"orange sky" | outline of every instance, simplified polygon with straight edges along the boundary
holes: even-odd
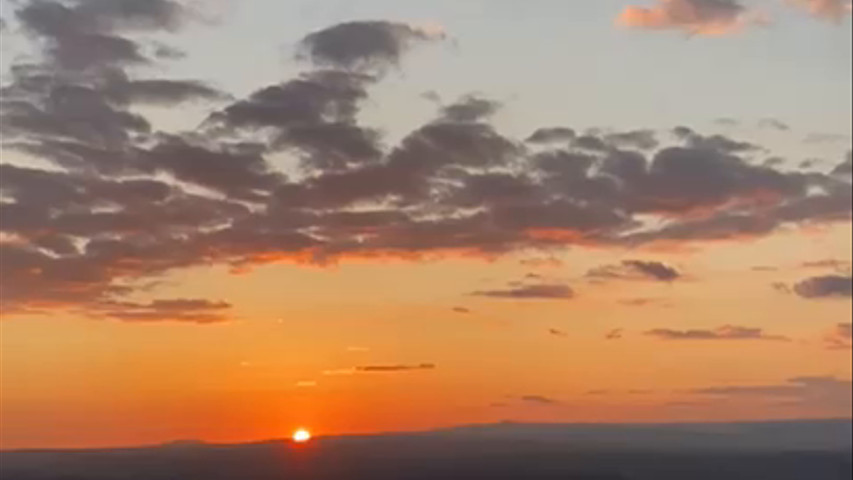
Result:
[[[235,304],[232,321],[216,325],[134,324],[53,315],[8,318],[2,324],[2,440],[4,448],[130,445],[186,438],[225,442],[280,437],[303,424],[319,434],[394,431],[503,420],[580,422],[715,420],[835,416],[845,413],[836,405],[809,400],[798,406],[783,406],[778,398],[709,399],[686,391],[712,386],[778,385],[795,376],[851,377],[850,350],[829,350],[823,337],[849,315],[849,301],[810,302],[772,290],[773,281],[795,281],[816,272],[800,265],[811,260],[842,259],[851,234],[848,226],[814,234],[788,233],[748,244],[715,244],[692,253],[645,255],[678,265],[689,278],[674,285],[622,280],[597,286],[582,277],[591,266],[641,252],[579,250],[557,256],[563,265],[531,268],[521,260],[543,256],[512,256],[492,263],[449,258],[428,263],[368,262],[317,268],[282,265],[262,267],[240,276],[221,268],[196,269],[173,275],[149,295],[153,298],[217,298]],[[468,293],[535,273],[572,284],[578,294],[574,300],[522,301],[473,298]],[[669,341],[643,336],[644,331],[664,327],[711,329],[730,324],[765,328],[769,334],[789,336],[793,342],[751,340]],[[436,369],[378,373],[354,373],[350,369],[367,365],[414,366],[431,363]],[[634,307],[619,302],[644,297],[661,303]],[[605,340],[606,333],[624,328],[622,340]],[[526,396],[547,397],[553,405],[521,400]],[[762,264],[779,266],[778,272],[751,271]],[[455,313],[458,306],[472,313]]]

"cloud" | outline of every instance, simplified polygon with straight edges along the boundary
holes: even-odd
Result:
[[[569,143],[577,138],[577,134],[573,129],[564,127],[554,127],[552,128],[542,128],[537,130],[527,138],[526,142],[533,144]]]
[[[657,0],[657,5],[650,7],[629,6],[625,8],[617,20],[618,24],[626,27],[657,30],[668,29],[682,30],[691,35],[701,35],[714,36],[731,34],[757,22],[757,17],[737,0]]]
[[[611,280],[615,279],[628,280],[650,280],[662,282],[672,282],[683,277],[680,272],[674,268],[660,262],[635,260],[627,260],[618,265],[608,265],[596,268],[587,272],[587,277],[598,280]]]
[[[843,323],[836,326],[833,331],[826,335],[824,339],[827,347],[833,350],[850,350],[853,346],[853,324],[849,323]]]
[[[305,37],[300,44],[300,55],[319,65],[359,70],[379,70],[398,65],[404,53],[417,43],[445,38],[445,34],[442,28],[434,26],[427,27],[382,21],[360,21],[339,24],[313,33]]]
[[[425,370],[433,370],[437,368],[435,364],[421,364],[419,365],[373,365],[357,367],[355,369],[356,372],[367,373],[390,373]]]
[[[853,10],[853,4],[848,0],[790,0],[790,2],[809,11],[814,16],[821,19],[841,23]]]
[[[624,336],[624,330],[622,329],[614,329],[606,334],[605,337],[606,340],[620,340],[625,337]]]
[[[567,337],[568,335],[567,333],[561,330],[551,328],[553,329],[549,329],[549,334],[553,336],[560,337]]]
[[[443,120],[454,122],[475,122],[487,119],[496,113],[501,107],[501,103],[474,95],[468,95],[453,104],[442,107],[441,112]]]
[[[176,270],[204,265],[224,265],[237,274],[259,265],[282,262],[322,265],[354,258],[430,258],[457,254],[485,258],[522,253],[544,259],[557,249],[573,246],[615,247],[761,237],[791,225],[820,225],[851,221],[851,187],[842,163],[835,175],[816,170],[790,172],[756,164],[755,156],[765,154],[760,146],[727,136],[705,135],[683,126],[667,137],[645,127],[619,133],[588,129],[580,137],[569,127],[530,128],[535,132],[528,140],[505,135],[489,122],[500,105],[473,93],[438,109],[434,116],[395,140],[362,120],[383,70],[397,65],[413,45],[435,38],[440,30],[385,22],[355,22],[315,32],[300,45],[310,61],[302,72],[233,99],[200,79],[147,76],[173,55],[156,53],[172,47],[159,43],[160,33],[181,29],[196,16],[180,3],[169,1],[44,0],[18,3],[16,19],[32,42],[33,54],[12,64],[2,88],[0,119],[4,149],[40,162],[1,163],[0,307],[4,312],[87,310],[128,298],[152,279]],[[202,126],[186,132],[161,132],[140,106],[179,108],[188,101],[210,112]],[[497,298],[572,298],[569,286],[542,284],[480,293]],[[679,273],[667,266],[646,262],[617,266],[633,276],[664,281]],[[536,266],[560,266],[557,260],[540,260]]]
[[[474,312],[470,309],[465,307],[454,307],[452,310],[453,312],[458,314],[467,315],[472,313]]]
[[[565,285],[531,285],[505,290],[499,290],[481,291],[473,293],[474,296],[486,297],[500,299],[537,300],[569,300],[575,298],[575,292],[569,287]]]
[[[793,291],[798,295],[804,298],[809,299],[844,298],[850,298],[853,294],[853,280],[850,276],[834,275],[828,275],[807,279],[797,284],[793,287]]]
[[[754,340],[777,341],[787,342],[791,341],[788,337],[768,334],[762,329],[758,328],[751,328],[735,326],[724,326],[714,330],[685,330],[657,329],[646,332],[647,336],[655,337],[664,340],[671,340],[675,341],[684,340],[688,341],[697,340]]]
[[[178,299],[176,300],[156,300],[149,303],[117,302],[104,302],[90,307],[87,311],[87,315],[130,322],[179,322],[203,324],[220,323],[228,320],[227,313],[232,307],[229,303],[194,299]]]
[[[45,42],[46,53],[60,66],[75,70],[83,70],[110,65],[120,65],[146,63],[150,60],[145,57],[139,44],[122,35],[129,32],[167,30],[175,30],[189,18],[189,11],[178,2],[170,0],[147,0],[143,1],[125,0],[76,0],[66,3],[48,0],[28,2],[16,12],[16,17],[25,30],[42,38]]]
[[[783,384],[773,385],[723,386],[704,388],[691,391],[695,395],[727,398],[735,398],[780,399],[791,405],[797,405],[827,409],[840,412],[839,415],[849,415],[850,409],[853,404],[853,382],[833,377],[806,377],[792,378]]]
[[[650,298],[635,298],[633,299],[627,299],[619,301],[620,304],[625,306],[632,307],[644,307],[661,304],[662,303],[660,299]]]
[[[786,123],[780,120],[771,118],[766,118],[768,119],[763,119],[759,122],[759,126],[765,129],[786,132],[791,130],[791,127]]]
[[[547,397],[539,395],[529,395],[520,397],[521,401],[526,403],[545,406],[551,406],[560,404],[561,402],[557,400]]]

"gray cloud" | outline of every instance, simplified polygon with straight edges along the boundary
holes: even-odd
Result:
[[[569,143],[574,140],[577,136],[576,132],[573,129],[564,127],[554,127],[552,128],[542,128],[535,131],[526,141],[533,144]]]
[[[580,138],[565,126],[538,130],[527,141],[506,136],[488,121],[500,105],[473,94],[440,109],[433,118],[392,144],[378,129],[360,124],[360,114],[384,68],[397,64],[413,44],[434,37],[427,29],[374,22],[318,31],[303,43],[303,52],[319,66],[220,106],[226,96],[200,79],[147,78],[129,63],[155,64],[164,45],[147,41],[145,34],[178,29],[193,16],[174,1],[86,0],[62,2],[24,2],[17,12],[18,20],[40,51],[25,63],[14,62],[1,92],[3,146],[52,164],[48,169],[1,164],[0,169],[2,232],[16,240],[1,244],[0,280],[3,311],[88,306],[118,301],[152,277],[190,266],[224,264],[239,270],[271,262],[332,262],[353,256],[418,258],[454,254],[490,256],[579,245],[624,246],[660,241],[681,242],[763,236],[786,224],[848,222],[851,215],[850,176],[812,171],[791,173],[753,164],[759,146],[723,136],[708,136],[680,127],[676,143],[643,129],[625,132],[591,131]],[[180,134],[158,133],[136,104],[178,105],[191,100],[214,109],[200,129]],[[495,298],[572,298],[572,289],[563,285],[533,285],[479,293]],[[665,280],[678,274],[670,267],[645,262],[618,266],[642,278]],[[295,158],[300,168],[282,172],[279,154]],[[114,46],[89,49],[92,43]]]
[[[501,104],[495,101],[473,95],[469,95],[461,99],[455,103],[442,108],[442,117],[447,120],[458,122],[474,122],[487,119],[496,113],[500,109]]]
[[[763,329],[734,326],[725,326],[714,330],[685,330],[657,329],[646,332],[647,336],[654,337],[665,340],[755,340],[782,341],[787,342],[791,340],[787,337],[767,334]]]
[[[46,52],[59,66],[76,70],[82,70],[113,65],[144,63],[148,61],[138,43],[120,35],[126,32],[141,31],[174,30],[187,20],[188,12],[180,3],[170,0],[76,0],[66,3],[47,0],[28,2],[15,13],[22,27],[46,41]]]
[[[807,279],[797,284],[793,287],[793,291],[800,296],[807,299],[840,298],[850,298],[853,294],[853,279],[849,276],[831,275]]]
[[[300,55],[319,65],[361,70],[381,69],[398,65],[404,53],[410,49],[415,43],[442,38],[444,33],[406,24],[381,21],[359,21],[339,24],[313,33],[305,37],[300,43]]]

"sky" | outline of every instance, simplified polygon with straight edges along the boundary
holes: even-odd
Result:
[[[231,443],[285,437],[299,427],[324,435],[409,431],[500,421],[560,423],[732,421],[851,417],[852,190],[851,143],[853,87],[850,6],[845,0],[529,0],[522,11],[510,0],[429,1],[355,0],[0,0],[2,90],[0,186],[0,448],[77,448],[152,444],[187,439]]]

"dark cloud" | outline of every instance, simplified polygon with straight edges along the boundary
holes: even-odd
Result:
[[[804,298],[809,299],[840,298],[850,298],[853,294],[853,279],[849,276],[831,275],[807,279],[797,284],[793,287],[793,291],[798,295]]]
[[[835,167],[832,173],[839,176],[853,176],[853,152],[848,152],[845,159],[842,163]]]
[[[501,104],[495,101],[484,98],[474,95],[470,95],[461,99],[456,103],[443,107],[441,112],[443,118],[449,121],[460,122],[475,122],[487,119],[493,115],[501,108]]]
[[[535,131],[526,141],[533,144],[540,144],[563,143],[567,144],[577,138],[577,134],[573,129],[564,127],[555,127],[551,128],[542,128]]]
[[[551,328],[553,329],[549,329],[549,334],[553,336],[560,337],[567,337],[568,335],[567,333],[561,330]]]
[[[473,293],[474,296],[486,297],[500,299],[537,300],[567,300],[575,298],[575,293],[570,287],[563,285],[533,285],[529,286],[523,286],[516,288],[504,290],[498,290],[482,291]]]
[[[726,326],[713,330],[685,330],[657,329],[646,332],[647,336],[654,337],[665,340],[756,340],[779,341],[791,341],[788,337],[767,334],[763,329],[734,326]]]
[[[754,164],[761,147],[722,136],[708,136],[679,127],[675,143],[644,128],[625,132],[590,131],[579,137],[564,126],[538,130],[526,141],[506,136],[488,122],[500,105],[473,94],[442,108],[434,117],[391,144],[380,130],[361,124],[361,112],[384,69],[397,64],[412,44],[438,36],[437,30],[380,22],[356,22],[317,32],[302,42],[303,52],[319,66],[233,101],[201,79],[146,78],[147,69],[127,68],[131,63],[153,65],[176,54],[145,35],[179,28],[193,16],[180,4],[166,0],[46,0],[21,3],[16,16],[37,49],[33,56],[13,63],[2,89],[0,117],[4,148],[51,165],[44,168],[0,164],[3,255],[0,270],[3,310],[87,308],[119,301],[151,279],[176,269],[202,265],[228,265],[238,271],[273,262],[330,263],[350,257],[399,257],[412,259],[453,254],[488,256],[524,252],[547,252],[573,245],[630,246],[659,241],[686,242],[768,235],[782,226],[850,221],[851,191],[849,175],[809,171],[792,173]],[[178,106],[183,102],[204,102],[214,110],[200,128],[179,134],[158,133],[138,105]],[[479,294],[495,298],[568,299],[574,294],[567,285],[522,285]],[[664,281],[677,278],[678,272],[665,265],[638,261],[617,266],[633,276]]]
[[[316,32],[305,37],[300,43],[300,55],[319,65],[361,70],[381,69],[398,65],[404,53],[416,43],[443,38],[443,33],[437,29],[424,28],[411,25],[381,21],[363,21],[339,24]]]
[[[451,310],[455,313],[461,314],[465,315],[473,313],[471,309],[463,307],[455,307]]]
[[[188,19],[188,11],[179,2],[168,0],[76,0],[65,3],[47,0],[28,2],[15,13],[24,29],[37,36],[45,43],[46,52],[60,67],[78,70],[125,64],[144,63],[148,61],[138,43],[120,35],[126,32],[166,30],[174,30]]]
[[[375,365],[356,367],[356,371],[364,373],[392,373],[412,371],[433,370],[437,368],[435,364],[422,364],[418,365]]]
[[[618,265],[610,265],[599,267],[588,272],[586,277],[598,280],[609,280],[613,279],[632,280],[650,280],[664,282],[672,282],[681,278],[681,273],[676,269],[660,262],[635,260],[627,260]]]
[[[618,24],[628,27],[654,30],[671,29],[682,30],[691,35],[708,35],[713,36],[730,34],[737,31],[755,21],[750,12],[739,0],[657,0],[657,5],[650,7],[629,6],[625,8],[617,20]]]
[[[228,95],[200,81],[189,80],[146,79],[144,80],[135,80],[119,83],[110,87],[109,93],[117,98],[123,99],[131,103],[138,103],[162,105],[172,105],[183,102],[192,101],[203,101],[224,100],[229,99]]]

